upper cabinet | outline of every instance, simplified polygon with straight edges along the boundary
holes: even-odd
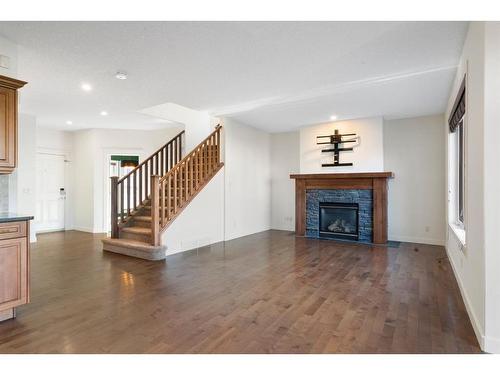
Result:
[[[0,75],[0,174],[9,174],[15,170],[17,162],[17,116],[17,90],[22,87],[27,83],[22,81]]]

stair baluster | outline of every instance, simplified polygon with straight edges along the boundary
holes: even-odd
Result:
[[[151,186],[153,174],[159,177],[158,174],[165,175],[168,171],[164,169],[164,164],[163,159],[170,155],[170,163],[166,168],[173,168],[172,157],[175,153],[177,159],[180,152],[184,137],[185,132],[183,130],[125,176],[120,179],[117,177],[111,177],[111,238],[118,238],[119,234],[119,228],[125,225],[130,218],[147,203],[150,198],[153,191],[158,192]]]
[[[215,130],[188,154],[182,158],[184,132],[180,133],[165,145],[121,179],[111,177],[111,203],[112,239],[122,238],[140,241],[126,246],[144,249],[142,242],[149,238],[154,251],[159,251],[161,232],[166,229],[190,202],[222,167],[220,138],[221,127],[217,126]],[[117,242],[107,244],[116,250]],[[144,240],[138,239],[145,236]]]
[[[218,125],[214,132],[211,134],[181,160],[172,167],[166,175],[160,178],[159,184],[159,188],[163,190],[167,199],[159,199],[160,206],[158,211],[161,213],[161,220],[158,220],[160,227],[160,231],[164,230],[180,213],[194,197],[210,180],[218,171],[224,165],[220,159],[220,135],[221,127]]]

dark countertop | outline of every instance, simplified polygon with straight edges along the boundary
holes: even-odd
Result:
[[[0,223],[10,222],[23,221],[31,220],[34,218],[33,216],[21,215],[15,213],[9,212],[0,212]]]

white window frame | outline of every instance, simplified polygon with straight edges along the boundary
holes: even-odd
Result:
[[[456,202],[455,221],[457,226],[461,229],[465,230],[465,166],[466,160],[465,156],[466,152],[466,142],[465,119],[465,114],[460,121],[456,131],[456,181],[455,186]]]

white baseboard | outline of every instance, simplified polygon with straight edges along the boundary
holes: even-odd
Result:
[[[465,305],[470,320],[477,339],[482,350],[487,351],[485,347],[485,338],[483,330],[478,320],[470,303],[470,300],[459,276],[454,263],[451,255],[450,255],[447,247],[445,247],[447,255],[451,265],[455,278],[457,281],[461,295]],[[497,341],[497,345],[500,345],[500,341]],[[490,344],[494,347],[494,342]],[[500,349],[500,346],[496,347]]]
[[[85,232],[90,233],[95,233],[93,228],[87,227],[77,226],[73,226],[72,230]]]
[[[434,245],[445,246],[445,239],[441,239],[427,238],[421,237],[401,236],[388,234],[388,237],[390,241],[406,242],[414,243],[427,244]]]
[[[484,348],[483,350],[488,353],[499,354],[500,354],[500,339],[498,338],[494,338],[486,336],[484,339]]]
[[[231,236],[227,236],[225,233],[223,241],[228,241],[251,235],[259,233],[270,230],[272,229],[269,227],[261,229],[256,229],[250,232],[240,233],[234,234]]]

